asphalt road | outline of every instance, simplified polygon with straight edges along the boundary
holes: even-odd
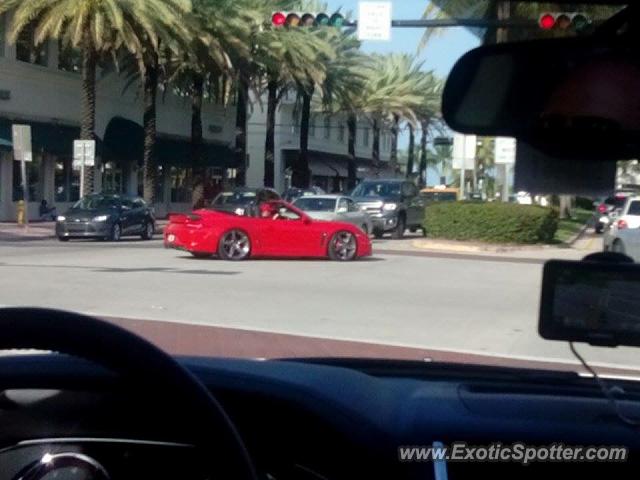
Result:
[[[88,241],[61,243],[56,241],[4,242],[0,246],[0,305],[22,305],[61,308],[97,315],[209,325],[336,339],[362,341],[441,350],[574,362],[566,344],[540,340],[537,334],[537,317],[542,263],[505,258],[497,259],[406,252],[378,253],[372,258],[347,264],[325,261],[258,260],[239,263],[195,259],[185,253],[163,249],[159,240],[148,242],[132,240],[116,244]],[[602,365],[640,366],[640,353],[631,349],[599,349],[581,347],[587,359]]]

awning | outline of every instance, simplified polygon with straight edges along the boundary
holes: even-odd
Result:
[[[348,177],[348,155],[323,152],[314,150],[309,150],[308,155],[309,161],[309,165],[312,175],[334,177],[337,175],[341,177]],[[357,178],[362,178],[386,176],[393,176],[390,168],[388,162],[381,162],[376,166],[370,158],[356,157],[357,174]],[[299,150],[283,150],[283,157],[285,161],[286,167],[291,167],[299,154]]]
[[[116,117],[109,122],[105,134],[105,158],[109,161],[121,162],[121,161],[142,163],[144,147],[144,132],[142,126],[127,119]],[[182,138],[168,137],[159,134],[156,141],[156,152],[158,163],[162,165],[173,166],[191,167],[190,154],[190,138]],[[235,156],[232,150],[226,145],[211,143],[204,143],[202,147],[203,157],[202,162],[196,166],[208,167],[232,168],[237,166]]]
[[[64,156],[73,156],[73,141],[80,137],[80,128],[49,123],[17,120],[11,120],[4,118],[0,118],[0,147],[7,149],[12,149],[12,124],[23,124],[31,126],[32,140],[32,148],[34,153],[46,152],[50,154]]]

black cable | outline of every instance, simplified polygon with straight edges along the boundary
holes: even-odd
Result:
[[[573,354],[580,362],[585,369],[591,374],[603,393],[603,394],[610,404],[618,418],[624,423],[630,426],[636,427],[640,427],[640,421],[628,417],[620,410],[620,406],[616,398],[612,393],[612,389],[609,388],[604,381],[577,351],[573,342],[569,342],[570,349]],[[614,387],[615,389],[624,391],[619,387]]]

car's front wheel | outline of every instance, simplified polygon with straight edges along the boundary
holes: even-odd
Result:
[[[349,261],[356,258],[357,250],[357,241],[355,236],[353,233],[346,231],[340,231],[335,233],[331,239],[329,245],[328,254],[330,259],[338,261]]]
[[[225,260],[240,261],[249,258],[251,250],[251,243],[247,234],[241,230],[235,229],[227,232],[222,236],[219,242],[218,253],[220,257]]]
[[[116,242],[120,241],[122,234],[121,226],[117,223],[116,223],[112,226],[109,238],[110,241]]]
[[[152,239],[155,232],[155,230],[153,222],[148,222],[143,226],[143,231],[141,235],[142,240],[150,240]]]

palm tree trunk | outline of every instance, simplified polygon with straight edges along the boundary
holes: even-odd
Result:
[[[97,55],[94,49],[90,36],[90,32],[88,28],[84,35],[82,51],[82,80],[81,97],[81,128],[80,137],[84,140],[95,140],[96,93],[96,79]],[[84,170],[84,194],[90,193],[94,191],[94,167],[86,167]]]
[[[414,164],[415,137],[415,133],[413,125],[409,123],[409,139],[408,154],[407,169],[406,174],[407,178],[411,178],[413,172]]]
[[[264,186],[270,187],[274,187],[275,171],[275,165],[274,161],[275,155],[275,120],[277,104],[277,91],[278,83],[273,80],[269,80],[267,87],[268,93],[267,108],[266,131],[265,147],[264,170]]]
[[[192,207],[196,209],[204,207],[204,199],[205,169],[202,163],[202,146],[203,140],[202,117],[202,110],[204,87],[204,77],[200,74],[194,74],[192,81],[191,106],[191,138],[190,153],[194,181],[192,193]]]
[[[235,146],[236,162],[239,167],[237,178],[238,185],[242,186],[246,184],[247,132],[248,105],[249,87],[248,82],[243,79],[239,79],[238,94],[236,117],[236,129]]]
[[[419,186],[422,187],[426,186],[427,154],[427,136],[429,123],[428,119],[421,122],[422,133],[420,143],[420,153],[419,178]]]
[[[393,172],[396,173],[398,169],[398,146],[399,124],[399,116],[394,114],[393,117],[393,123],[391,129],[392,140],[390,156],[390,165]]]
[[[309,164],[308,146],[311,103],[314,88],[310,92],[302,90],[302,105],[300,131],[300,151],[298,161],[293,170],[292,183],[295,187],[307,188],[310,182],[309,173],[310,169]]]
[[[156,102],[158,82],[158,60],[155,55],[155,62],[145,66],[144,85],[144,110],[143,119],[144,141],[143,166],[143,197],[147,203],[153,204],[155,197],[156,161],[156,139],[157,135],[156,122]]]
[[[374,117],[373,122],[373,138],[372,155],[372,159],[374,167],[378,170],[380,166],[380,129],[378,119]]]
[[[355,114],[350,113],[347,119],[348,139],[348,178],[347,180],[348,190],[352,190],[356,187],[357,179],[357,166],[355,149],[357,128],[357,118]]]

